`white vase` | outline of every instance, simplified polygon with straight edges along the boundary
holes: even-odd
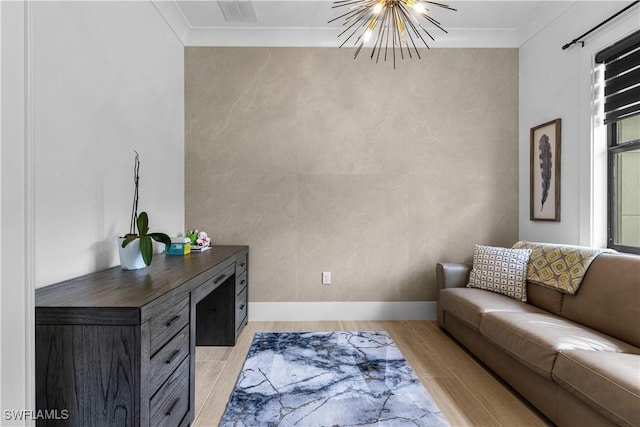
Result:
[[[140,249],[140,243],[139,238],[131,242],[124,248],[122,248],[122,243],[125,239],[121,237],[117,237],[117,241],[120,259],[122,269],[129,270],[141,269],[146,267]]]

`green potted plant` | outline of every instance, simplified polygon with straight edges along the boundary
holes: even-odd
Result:
[[[163,243],[167,246],[171,246],[171,240],[167,234],[157,232],[149,233],[149,221],[147,212],[141,212],[138,216],[139,184],[139,172],[140,166],[139,155],[135,151],[134,174],[134,195],[129,233],[119,238],[119,253],[122,268],[129,270],[143,268],[151,264],[154,250],[153,247],[153,240]]]

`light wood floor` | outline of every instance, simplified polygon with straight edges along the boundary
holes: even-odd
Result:
[[[547,426],[546,422],[465,352],[432,321],[387,321],[353,322],[250,322],[244,330],[235,347],[196,347],[196,409],[195,427],[217,426],[241,369],[255,332],[320,331],[349,330],[384,330],[388,332],[452,426]]]

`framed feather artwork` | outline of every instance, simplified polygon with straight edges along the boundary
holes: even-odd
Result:
[[[551,221],[560,222],[561,142],[561,119],[556,119],[532,128],[530,132],[530,221]]]

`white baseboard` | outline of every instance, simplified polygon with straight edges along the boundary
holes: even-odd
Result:
[[[424,302],[249,302],[249,321],[334,321],[338,320],[351,321],[390,320],[435,320],[437,316],[437,304],[434,300]]]

